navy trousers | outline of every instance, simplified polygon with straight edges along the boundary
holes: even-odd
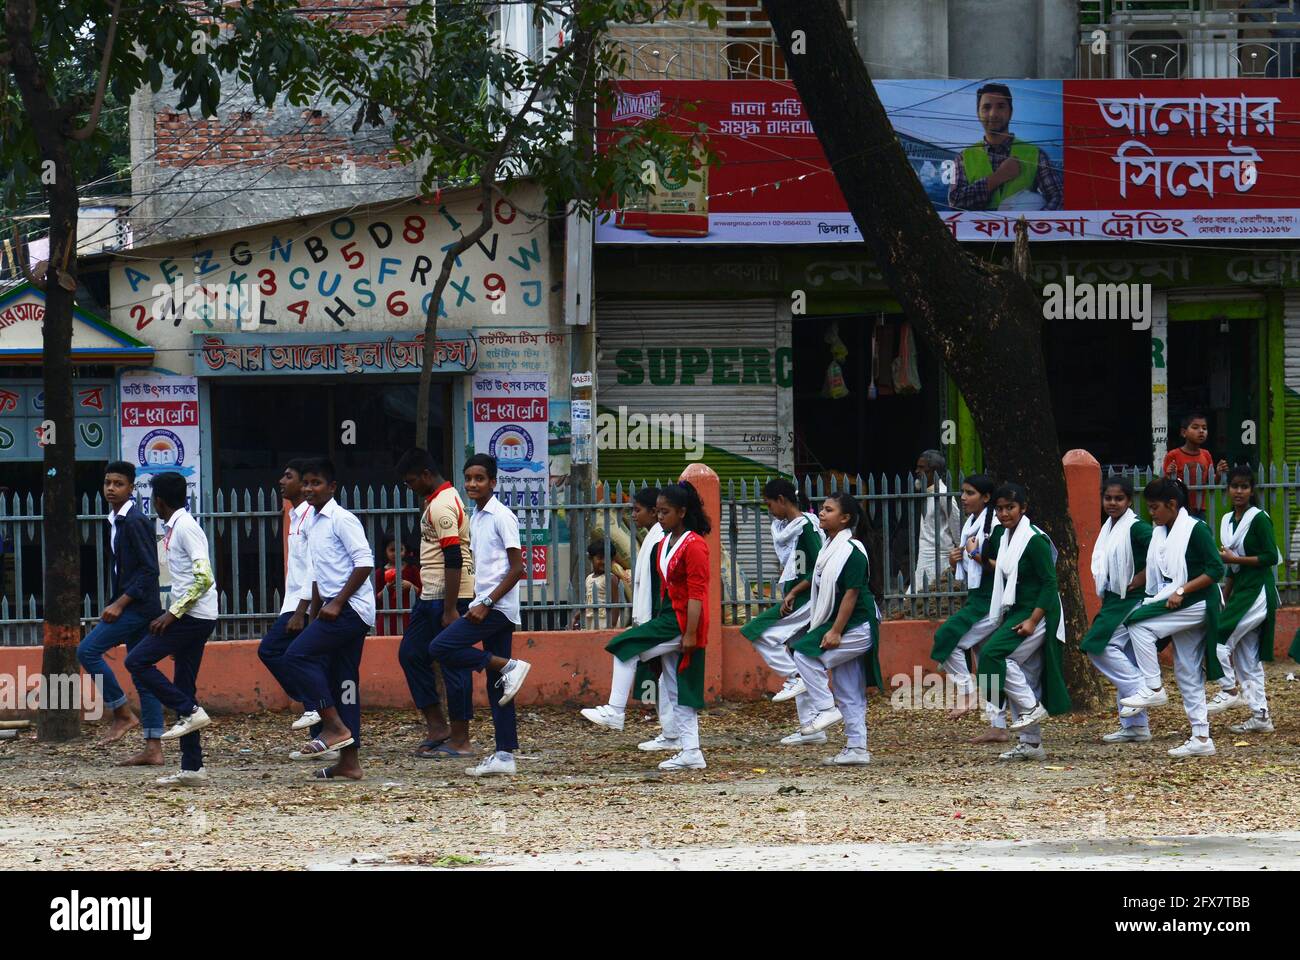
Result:
[[[496,749],[502,752],[514,752],[518,747],[515,703],[500,706],[500,673],[487,669],[492,655],[510,659],[514,623],[498,610],[489,610],[482,624],[474,624],[463,617],[437,635],[429,646],[429,656],[443,665],[448,698],[448,713],[450,720],[469,721],[473,715],[472,692],[472,671],[487,671],[487,693],[494,725]],[[482,650],[475,648],[482,643]]]
[[[216,628],[217,620],[201,620],[185,614],[160,634],[147,633],[128,653],[125,664],[138,690],[148,690],[163,706],[174,711],[179,717],[191,714],[197,707],[195,698],[197,677],[206,644]],[[200,731],[180,737],[181,770],[200,770],[203,765]],[[174,660],[174,676],[170,681],[157,667],[157,663],[169,655]]]
[[[418,598],[412,607],[409,623],[403,635],[398,654],[399,661],[404,673],[416,707],[422,711],[439,703],[430,650],[431,641],[443,630],[442,619],[445,603],[443,599],[424,600]],[[462,617],[470,605],[470,599],[458,599],[457,608]],[[450,696],[452,681],[445,679]]]
[[[291,642],[281,662],[290,688],[299,692],[306,708],[319,711],[336,706],[341,721],[350,731],[358,747],[361,742],[361,722],[359,669],[365,638],[370,629],[349,603],[336,620],[327,621],[317,617]]]
[[[293,700],[302,703],[305,698],[294,690],[283,660],[289,646],[298,634],[289,632],[287,628],[293,612],[285,612],[278,617],[260,643],[258,650],[259,658],[289,697]],[[319,722],[311,727],[309,733],[314,738],[319,734],[321,726]],[[304,710],[310,709],[304,703]]]

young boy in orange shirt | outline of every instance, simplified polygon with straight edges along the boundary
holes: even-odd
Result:
[[[1211,483],[1228,471],[1229,465],[1223,458],[1216,463],[1204,445],[1208,437],[1208,419],[1203,413],[1191,412],[1184,416],[1181,421],[1180,434],[1184,441],[1183,446],[1169,451],[1164,460],[1162,472],[1165,476],[1181,480],[1189,485]],[[1205,497],[1202,491],[1189,490],[1187,509],[1194,517],[1203,518],[1205,506]]]

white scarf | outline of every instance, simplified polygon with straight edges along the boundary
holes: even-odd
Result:
[[[1001,623],[1009,609],[1015,605],[1017,592],[1019,563],[1032,537],[1043,532],[1031,523],[1027,517],[1023,516],[1009,537],[1004,532],[994,570],[994,580],[988,620]],[[1062,643],[1065,639],[1063,610],[1057,624],[1056,639]],[[1053,564],[1056,560],[1056,550],[1052,543]]]
[[[811,611],[809,630],[831,620],[835,612],[836,581],[855,548],[866,556],[865,545],[853,538],[850,528],[839,532],[819,553],[811,580],[809,607]]]
[[[1132,526],[1138,519],[1133,509],[1128,509],[1118,520],[1108,517],[1093,548],[1091,560],[1091,570],[1098,596],[1103,597],[1108,590],[1117,594],[1122,598],[1126,597],[1127,589],[1135,573],[1135,559],[1133,555],[1130,535]]]
[[[1244,542],[1252,522],[1258,514],[1263,512],[1258,507],[1250,506],[1244,513],[1234,532],[1230,522],[1234,515],[1233,512],[1226,513],[1221,520],[1220,529],[1220,539],[1224,549],[1237,555],[1241,555],[1244,548]],[[1240,564],[1229,564],[1228,572],[1234,574],[1240,570]]]
[[[771,530],[778,561],[782,564],[782,570],[778,582],[783,583],[796,579],[807,571],[796,570],[798,563],[798,553],[796,548],[805,523],[809,523],[817,532],[824,543],[825,539],[815,518],[809,513],[804,513],[791,520],[773,520]]]
[[[633,582],[633,602],[632,615],[634,624],[638,625],[648,622],[651,618],[653,608],[652,581],[652,566],[655,546],[663,539],[664,534],[661,525],[656,522],[646,533],[636,557]]]
[[[968,589],[974,589],[981,585],[983,573],[982,561],[972,559],[966,547],[968,540],[974,536],[977,541],[977,552],[982,555],[987,537],[985,533],[984,522],[987,512],[994,508],[989,506],[965,519],[960,536],[960,547],[962,551],[961,563],[956,574],[966,582]]]
[[[693,536],[693,532],[688,530],[683,532],[677,539],[670,544],[667,550],[661,550],[660,562],[659,566],[661,578],[666,590],[668,572],[672,558],[683,544]]]
[[[1197,522],[1185,508],[1181,508],[1171,528],[1167,528],[1161,524],[1154,527],[1146,562],[1146,594],[1144,605],[1166,601],[1180,587],[1184,586],[1188,580],[1186,552],[1191,535]]]

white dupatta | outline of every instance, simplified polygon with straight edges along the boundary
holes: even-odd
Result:
[[[1250,527],[1256,516],[1263,512],[1260,508],[1251,505],[1244,513],[1235,530],[1231,527],[1232,512],[1225,514],[1221,520],[1220,529],[1220,540],[1224,549],[1230,552],[1240,556],[1244,548],[1244,543]],[[1240,568],[1240,564],[1231,564],[1227,566],[1229,573],[1236,574]]]
[[[1001,624],[1007,613],[1016,603],[1019,563],[1030,541],[1034,536],[1043,532],[1032,524],[1027,517],[1022,517],[1009,537],[1004,535],[995,565],[993,586],[988,619]],[[1062,643],[1065,639],[1063,611],[1057,622],[1056,639]],[[1056,551],[1053,543],[1052,548],[1054,564],[1056,557]]]
[[[1135,574],[1135,559],[1132,552],[1131,529],[1138,519],[1133,509],[1128,509],[1118,520],[1108,517],[1093,548],[1091,560],[1091,570],[1098,597],[1103,597],[1108,590],[1117,594],[1122,598],[1126,597],[1127,589]]]
[[[976,553],[982,555],[987,538],[984,525],[987,512],[993,510],[992,506],[987,506],[979,512],[968,517],[964,523],[960,535],[960,547],[962,551],[962,557],[956,573],[957,577],[964,580],[971,591],[981,585],[983,574],[983,563],[971,557],[966,545],[971,537],[975,537],[977,541]]]
[[[1171,528],[1159,524],[1154,527],[1146,562],[1146,597],[1143,602],[1149,604],[1164,602],[1188,581],[1186,551],[1197,520],[1191,516],[1185,508],[1181,508]]]
[[[644,624],[651,619],[653,607],[652,580],[652,566],[655,546],[663,539],[664,533],[660,524],[655,523],[646,533],[636,557],[633,581],[633,595],[632,618],[635,625]]]
[[[825,538],[815,517],[808,513],[803,513],[792,520],[773,520],[771,530],[774,546],[782,569],[778,582],[785,583],[802,576],[807,570],[798,570],[798,555],[797,546],[805,524],[810,524],[824,543]]]
[[[809,630],[833,619],[835,611],[835,585],[845,565],[855,549],[866,556],[865,545],[853,538],[850,528],[840,531],[819,553],[811,580],[810,599],[808,605],[811,611],[809,625]]]

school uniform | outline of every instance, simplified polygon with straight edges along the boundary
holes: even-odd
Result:
[[[313,515],[310,503],[304,500],[290,511],[286,539],[287,560],[284,597],[279,615],[259,644],[258,653],[260,659],[291,700],[302,703],[305,697],[293,687],[289,673],[284,666],[284,657],[295,636],[288,629],[288,625],[302,600],[311,601],[312,572],[307,543],[306,529]]]
[[[158,555],[154,520],[144,514],[133,497],[108,515],[111,580],[111,595],[113,602],[125,594],[133,599],[114,623],[100,621],[78,645],[77,659],[91,679],[101,678],[103,705],[106,710],[114,710],[126,703],[127,699],[112,670],[104,660],[104,654],[120,644],[125,644],[129,653],[148,632],[148,625],[161,614]],[[149,691],[138,689],[143,738],[159,739],[164,731],[163,706]]]
[[[1102,606],[1080,644],[1080,649],[1088,654],[1094,665],[1116,688],[1118,701],[1139,692],[1142,686],[1142,676],[1125,621],[1128,616],[1142,601],[1144,594],[1138,591],[1128,592],[1128,584],[1145,569],[1147,552],[1152,534],[1152,524],[1141,520],[1130,508],[1120,519],[1107,518],[1092,551],[1091,569],[1097,594],[1102,600]],[[1146,710],[1126,717],[1120,704],[1120,727],[1146,728],[1148,724]]]
[[[808,628],[811,609],[808,603],[810,592],[805,590],[795,597],[793,608],[788,615],[782,616],[780,603],[772,605],[742,626],[741,634],[752,643],[769,668],[784,680],[798,675],[789,644]],[[817,523],[810,514],[802,514],[791,521],[773,521],[773,539],[782,568],[779,585],[783,599],[799,584],[809,582],[824,540]],[[806,691],[795,698],[800,724],[808,723],[815,714]]]
[[[469,514],[452,483],[446,480],[426,500],[420,522],[420,593],[414,604],[399,647],[398,656],[416,707],[422,711],[439,703],[429,644],[443,630],[442,619],[445,607],[446,577],[445,550],[458,547],[462,563],[455,607],[462,616],[467,612],[474,593],[474,563],[471,548]],[[461,686],[470,682],[467,676],[460,681]]]
[[[218,599],[208,553],[208,541],[200,525],[185,508],[179,508],[166,520],[163,548],[171,579],[171,603],[167,611],[177,619],[163,632],[145,636],[127,656],[125,663],[138,689],[147,689],[164,705],[181,717],[188,717],[198,706],[195,698],[198,674],[206,643],[215,630],[218,614]],[[197,771],[203,767],[200,732],[195,731],[180,737],[182,771]],[[157,667],[158,662],[169,655],[174,663],[173,679],[169,680]]]
[[[1263,661],[1273,661],[1275,621],[1279,601],[1274,570],[1280,559],[1275,540],[1272,521],[1266,512],[1252,506],[1237,520],[1235,513],[1226,514],[1221,520],[1220,539],[1224,548],[1237,555],[1253,557],[1259,561],[1257,566],[1232,565],[1227,568],[1227,576],[1232,588],[1227,602],[1218,619],[1218,657],[1223,674],[1221,685],[1225,691],[1235,688],[1239,679],[1243,697],[1254,712],[1268,714]]]
[[[988,507],[979,513],[968,517],[961,532],[959,545],[962,551],[962,559],[956,570],[957,578],[966,582],[967,592],[961,609],[942,624],[935,634],[930,657],[938,663],[959,692],[965,695],[975,691],[975,682],[970,670],[967,652],[975,650],[991,635],[998,624],[988,617],[994,577],[985,573],[981,559],[989,538],[999,528],[992,524],[986,529],[986,520],[990,519],[992,508]],[[976,557],[971,556],[965,545],[972,536],[976,539]]]
[[[843,718],[847,747],[865,750],[867,746],[866,689],[871,686],[882,688],[879,663],[879,613],[875,597],[869,585],[869,562],[864,545],[852,538],[852,532],[844,529],[823,547],[812,572],[809,605],[810,629],[792,645],[795,666],[807,689],[812,716],[838,708]],[[823,650],[821,641],[834,625],[845,596],[850,589],[859,591],[838,647]]]
[[[500,753],[513,753],[518,747],[515,701],[501,705],[501,674],[488,668],[493,655],[510,661],[513,631],[521,623],[519,586],[517,582],[488,612],[480,624],[461,618],[435,636],[428,648],[430,658],[442,664],[447,691],[449,718],[456,721],[472,720],[472,672],[486,671],[487,691],[494,727],[496,751]],[[470,519],[470,540],[474,549],[474,598],[471,607],[486,599],[504,580],[510,569],[508,549],[521,549],[517,517],[494,495],[483,505],[476,508]]]
[[[359,670],[365,638],[375,623],[375,595],[368,582],[362,582],[334,621],[316,617],[290,644],[283,661],[291,683],[304,697],[304,706],[319,712],[336,706],[341,723],[348,729],[356,747],[361,745],[361,716]],[[359,519],[331,498],[323,508],[314,509],[306,533],[313,585],[324,606],[337,597],[356,568],[374,567],[373,553]]]
[[[709,619],[708,587],[709,575],[708,545],[703,536],[687,531],[665,546],[667,539],[656,544],[654,560],[661,580],[660,603],[657,614],[645,623],[626,630],[611,639],[606,648],[615,658],[615,691],[629,687],[637,662],[661,657],[664,706],[672,712],[682,753],[699,751],[698,710],[704,707],[704,669]],[[689,600],[701,601],[695,647],[683,650],[681,640],[686,627]]]
[[[1209,737],[1204,686],[1205,677],[1215,681],[1223,675],[1217,656],[1220,593],[1217,583],[1225,571],[1210,528],[1182,508],[1170,529],[1160,525],[1154,528],[1145,566],[1147,576],[1146,597],[1125,618],[1136,659],[1147,689],[1158,690],[1162,685],[1157,650],[1173,640],[1175,676],[1194,737]],[[1171,611],[1165,603],[1178,588],[1205,573],[1213,580],[1208,587],[1185,593],[1182,605]]]
[[[998,624],[979,652],[977,680],[982,694],[997,707],[1008,702],[1014,718],[1030,712],[1040,703],[1052,717],[1067,712],[1071,706],[1063,675],[1064,624],[1055,566],[1054,549],[1048,536],[1024,517],[1012,532],[1000,526],[989,539],[987,550],[994,561],[993,588],[990,600],[990,615]],[[1019,730],[1019,742],[1031,747],[1041,745],[1041,729],[1038,723]],[[1030,637],[1023,637],[1014,629],[1031,616],[1036,607],[1045,611]]]
[[[665,535],[660,523],[655,523],[647,531],[637,552],[633,574],[632,599],[632,625],[637,626],[647,623],[658,615],[664,601],[656,548]],[[645,660],[637,659],[631,695],[643,703],[654,703],[661,729],[661,736],[666,740],[677,740],[677,729],[673,705],[676,698],[676,674],[665,674],[659,661],[655,659]],[[616,704],[616,688],[612,686],[610,706],[619,711],[625,710],[627,698]]]

